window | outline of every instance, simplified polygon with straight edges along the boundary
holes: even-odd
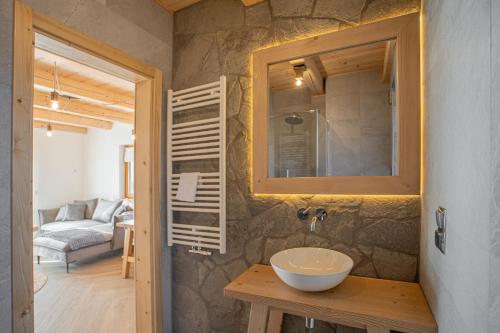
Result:
[[[131,145],[126,145],[124,153],[124,195],[126,198],[133,199],[134,197],[134,147]]]

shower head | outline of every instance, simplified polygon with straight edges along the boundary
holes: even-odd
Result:
[[[298,125],[303,123],[303,118],[299,115],[297,113],[293,113],[292,115],[285,118],[285,122],[288,124],[293,125]]]

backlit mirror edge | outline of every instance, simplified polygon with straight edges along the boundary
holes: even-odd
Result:
[[[253,120],[252,143],[252,194],[313,194],[368,195],[420,195],[420,84],[419,19],[418,12],[354,28],[296,41],[265,49],[255,51],[252,58],[253,64],[253,105],[252,116]],[[401,109],[401,116],[398,123],[400,128],[398,148],[400,159],[398,176],[353,176],[309,177],[305,179],[300,177],[284,178],[268,178],[267,128],[268,124],[267,116],[269,105],[267,65],[274,63],[335,49],[395,38],[401,47],[397,52],[398,62],[398,73],[400,80],[397,98]]]

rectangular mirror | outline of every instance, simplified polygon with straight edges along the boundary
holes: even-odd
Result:
[[[320,194],[419,194],[420,139],[419,58],[418,16],[413,14],[397,18],[261,50],[254,53],[254,192],[262,193],[291,194],[295,193]]]

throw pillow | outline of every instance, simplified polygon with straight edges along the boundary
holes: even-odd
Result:
[[[66,207],[66,213],[64,219],[64,221],[72,221],[83,220],[85,217],[86,204],[67,204]]]
[[[67,208],[65,204],[64,206],[60,207],[56,217],[54,221],[59,222],[64,221],[64,220],[66,213]]]
[[[102,199],[99,199],[93,215],[92,220],[100,221],[101,222],[110,223],[113,215],[116,209],[121,205],[121,201],[110,201]]]
[[[39,223],[40,226],[55,221],[59,211],[58,207],[54,209],[38,209]]]
[[[92,219],[92,217],[98,202],[98,201],[97,197],[96,199],[84,200],[75,200],[74,203],[81,204],[85,204],[86,206],[85,215],[85,219]]]

